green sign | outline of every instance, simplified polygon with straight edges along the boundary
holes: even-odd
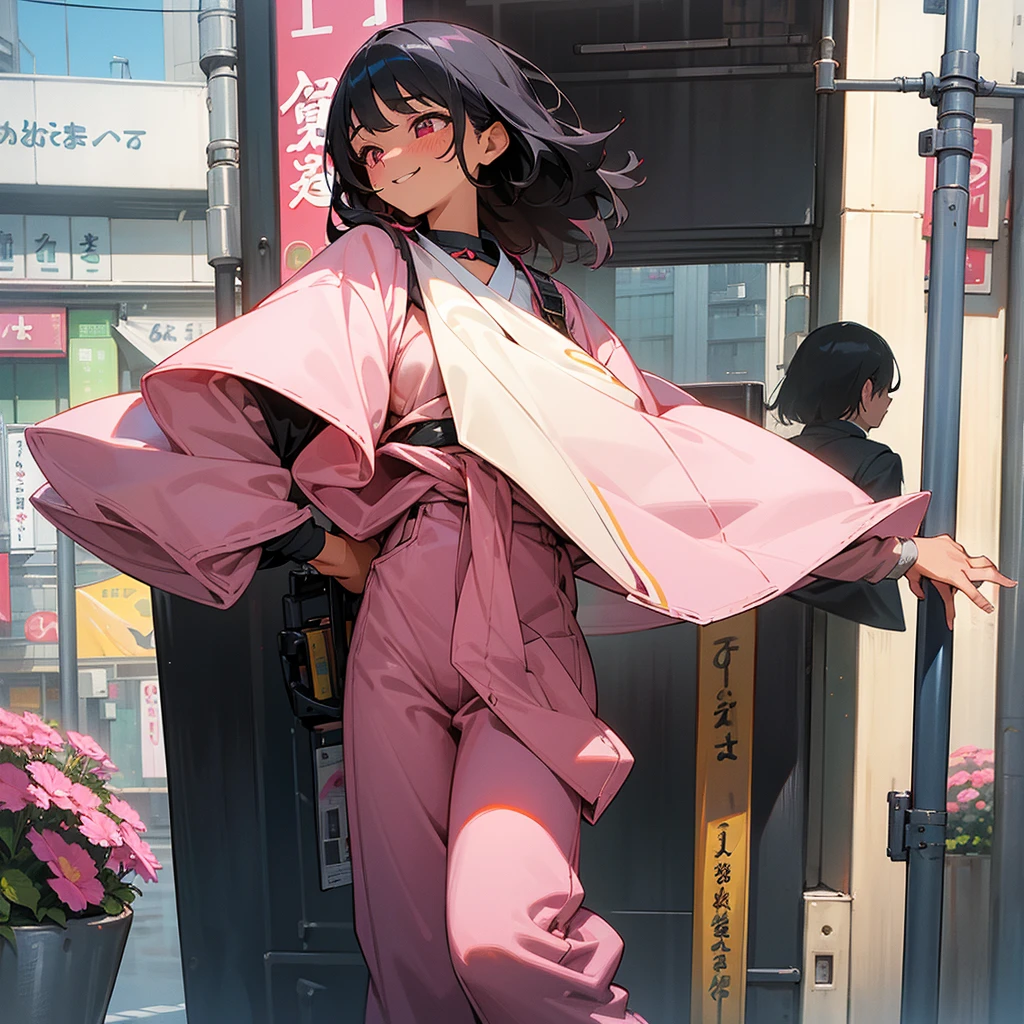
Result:
[[[103,397],[118,393],[118,348],[112,337],[112,315],[110,311],[85,310],[70,310],[68,314],[69,340],[69,405],[74,406]]]

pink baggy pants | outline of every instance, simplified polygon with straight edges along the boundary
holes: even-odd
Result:
[[[611,983],[624,949],[620,937],[604,920],[582,908],[583,890],[577,877],[581,800],[497,719],[450,663],[459,542],[465,507],[437,501],[420,506],[395,528],[370,574],[349,661],[344,714],[345,757],[354,882],[356,932],[370,972],[366,1024],[474,1024],[474,1012],[483,1024],[645,1023],[626,1008],[627,992]],[[565,550],[545,525],[515,524],[510,566],[525,642],[542,636],[577,682],[588,653],[574,618],[572,573]]]

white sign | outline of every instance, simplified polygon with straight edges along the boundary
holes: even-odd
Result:
[[[26,257],[26,277],[31,280],[71,280],[71,268],[69,218],[49,216],[25,216]]]
[[[326,890],[352,883],[352,867],[347,822],[343,749],[341,745],[317,748],[315,778],[318,791],[318,819],[317,826],[321,884],[321,889]]]
[[[167,774],[158,679],[145,679],[140,681],[140,712],[142,759],[142,774],[145,779],[157,779],[166,778]]]
[[[46,482],[43,475],[34,461],[25,442],[23,430],[9,429],[7,435],[7,481],[10,534],[10,548],[12,553],[32,552],[36,550],[36,513],[29,501],[30,496]]]
[[[135,369],[147,368],[160,362],[178,350],[216,327],[215,319],[189,319],[159,320],[147,318],[131,318],[118,321],[113,330],[130,348],[126,353],[130,365]],[[137,355],[135,361],[130,357]]]
[[[72,279],[77,280],[86,280],[109,281],[111,276],[110,224],[108,218],[90,217],[71,217],[71,245]]]
[[[169,190],[206,190],[206,146],[209,135],[205,85],[70,78],[62,76],[33,76],[5,75],[0,114],[0,174],[5,183]]]
[[[25,277],[25,251],[24,218],[19,215],[0,215],[0,280],[8,278],[21,279]]]

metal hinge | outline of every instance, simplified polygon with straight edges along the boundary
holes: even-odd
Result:
[[[889,814],[887,856],[894,861],[907,861],[911,850],[924,850],[930,847],[944,846],[946,835],[946,811],[911,809],[911,794],[907,792],[889,792],[888,797]]]

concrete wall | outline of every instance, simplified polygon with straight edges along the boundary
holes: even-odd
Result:
[[[935,124],[933,107],[913,95],[859,94],[846,96],[840,262],[838,268],[840,317],[867,323],[891,341],[904,379],[885,424],[873,435],[902,454],[908,492],[920,486],[926,311],[922,217],[925,202],[924,163],[916,154],[918,132]],[[908,632],[899,634],[860,630],[852,866],[853,916],[850,1020],[856,1024],[898,1024],[899,1015],[905,868],[886,859],[886,792],[910,787],[916,601],[905,592]],[[1005,272],[996,272],[993,297],[969,304],[965,327],[957,538],[973,553],[998,554],[999,463],[1002,393]],[[923,14],[920,0],[851,0],[843,77],[883,79],[937,69],[943,46],[944,18]],[[964,599],[958,599],[951,744],[992,745],[997,617],[984,615]],[[978,45],[984,77],[1010,81],[1013,0],[990,0],[982,6]],[[996,245],[996,260],[1005,259],[1005,236]]]

